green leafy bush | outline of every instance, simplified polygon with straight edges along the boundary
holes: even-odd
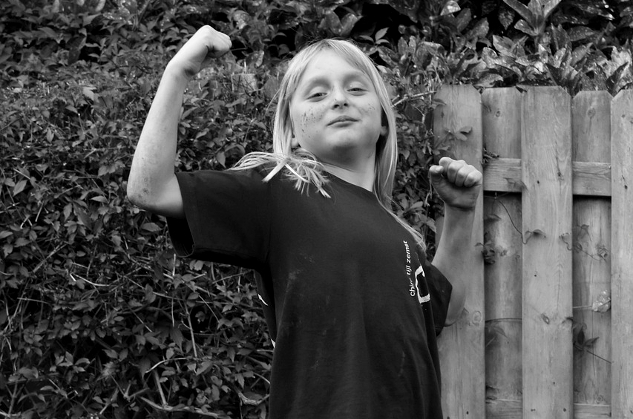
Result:
[[[269,150],[274,94],[286,60],[305,43],[320,37],[337,36],[354,39],[377,63],[392,92],[399,132],[400,159],[394,194],[394,210],[421,231],[433,244],[434,218],[442,208],[428,184],[428,164],[450,150],[433,143],[428,116],[435,105],[431,95],[443,83],[473,83],[479,87],[527,84],[557,84],[573,92],[583,89],[604,89],[614,93],[631,85],[630,48],[633,2],[548,1],[521,3],[515,0],[474,2],[449,0],[415,1],[348,0],[336,1],[226,0],[221,2],[160,0],[149,1],[55,0],[51,2],[11,0],[0,3],[0,162],[0,395],[0,415],[19,418],[94,417],[265,417],[272,351],[250,272],[226,266],[176,258],[170,246],[164,221],[129,204],[125,198],[126,180],[133,151],[164,66],[182,42],[203,24],[211,23],[233,38],[232,54],[216,66],[201,73],[187,89],[179,131],[178,170],[224,169],[252,150]]]

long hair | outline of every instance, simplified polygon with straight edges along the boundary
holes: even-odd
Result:
[[[375,172],[373,191],[381,204],[395,219],[414,235],[418,244],[424,248],[423,239],[421,235],[393,213],[391,206],[393,187],[398,155],[396,121],[387,89],[381,76],[371,59],[359,48],[351,42],[346,40],[324,39],[309,45],[303,49],[290,61],[277,93],[277,103],[273,131],[273,153],[256,152],[248,154],[241,159],[233,169],[238,170],[273,164],[274,167],[263,180],[267,181],[283,170],[284,175],[295,180],[295,187],[300,190],[312,183],[322,195],[329,196],[322,186],[327,182],[323,167],[314,155],[301,148],[293,148],[292,141],[293,134],[290,113],[290,102],[309,63],[320,51],[329,50],[335,53],[366,75],[371,81],[379,99],[382,110],[383,123],[388,127],[387,134],[380,137],[376,145]]]

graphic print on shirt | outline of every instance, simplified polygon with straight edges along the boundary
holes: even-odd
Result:
[[[409,281],[409,295],[413,297],[417,296],[419,303],[422,304],[430,301],[430,295],[426,283],[426,279],[424,271],[421,265],[417,267],[417,268],[412,276],[413,271],[411,265],[412,261],[410,248],[407,241],[403,240],[406,256],[406,271]]]

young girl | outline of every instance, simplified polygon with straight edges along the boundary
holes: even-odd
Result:
[[[253,268],[259,273],[258,287],[274,346],[269,405],[270,419],[442,418],[440,403],[440,375],[436,339],[443,326],[457,320],[464,304],[464,282],[474,255],[471,236],[474,208],[481,186],[481,173],[466,163],[445,158],[430,169],[432,183],[445,203],[445,227],[432,265],[425,259],[420,236],[392,213],[390,205],[397,154],[395,119],[384,83],[370,60],[353,43],[337,40],[320,41],[302,50],[293,59],[281,84],[273,134],[274,153],[254,153],[245,157],[234,170],[173,173],[178,120],[186,82],[212,60],[230,50],[230,38],[207,26],[200,29],[167,65],[135,152],[128,185],[129,200],[145,209],[167,217],[172,240],[179,255]]]

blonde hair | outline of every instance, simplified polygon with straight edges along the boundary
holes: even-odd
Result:
[[[393,187],[398,155],[396,121],[387,89],[381,76],[373,62],[359,47],[347,40],[325,39],[309,45],[303,49],[290,61],[277,93],[277,103],[273,131],[273,153],[257,152],[249,153],[242,158],[233,169],[238,170],[247,169],[273,163],[274,167],[263,180],[268,181],[284,168],[284,175],[295,180],[295,187],[300,190],[312,183],[322,195],[329,197],[323,186],[327,181],[323,167],[313,154],[301,148],[293,148],[292,139],[293,135],[290,114],[290,102],[306,68],[313,58],[324,49],[334,52],[369,77],[377,94],[383,113],[383,122],[388,128],[386,135],[379,138],[376,147],[375,174],[373,191],[382,206],[402,225],[412,233],[421,247],[425,248],[422,236],[409,225],[394,214],[391,207]]]

